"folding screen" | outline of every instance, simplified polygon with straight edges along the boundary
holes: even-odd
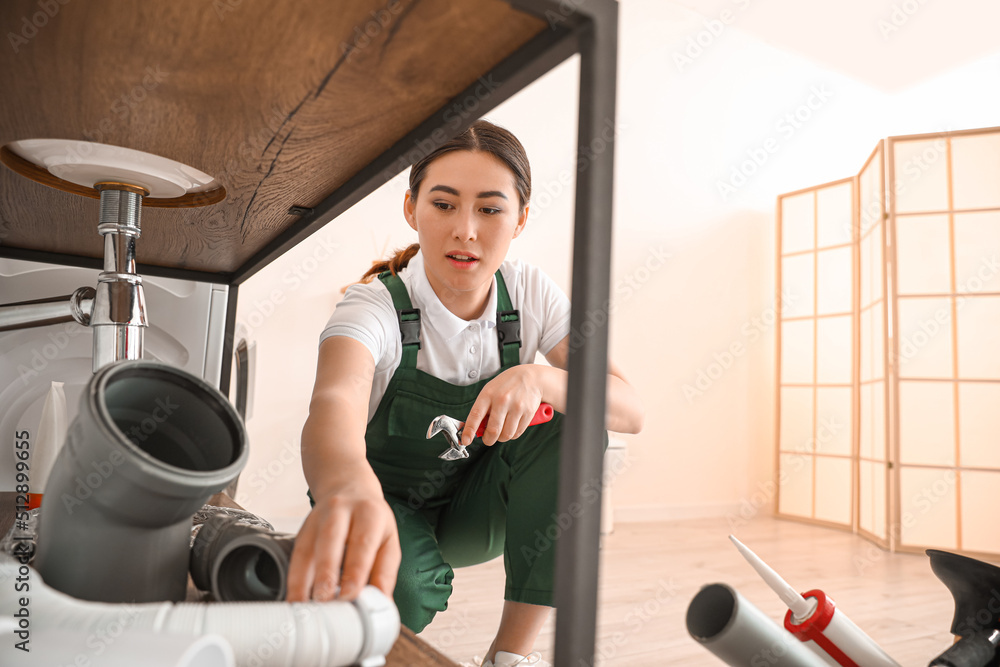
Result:
[[[778,336],[777,467],[779,516],[850,527],[884,547],[916,551],[933,546],[985,555],[1000,555],[1000,534],[989,525],[990,510],[1000,504],[1000,201],[1000,128],[892,138],[878,144],[857,177],[780,196],[778,200],[778,291],[792,304],[782,312]],[[827,222],[847,215],[849,220],[838,229]]]
[[[884,253],[886,233],[884,198],[884,149],[881,141],[858,175],[859,203],[855,227],[859,256],[858,279],[854,281],[859,287],[858,305],[859,309],[858,430],[857,466],[858,470],[858,531],[882,546],[889,546],[888,490],[890,481],[888,424],[886,418],[889,386],[886,380],[889,375],[886,355],[888,326]]]
[[[896,330],[893,353],[898,362],[896,393],[898,502],[895,517],[899,530],[899,549],[916,551],[927,547],[1000,554],[1000,535],[989,519],[1000,500],[1000,268],[1000,131],[895,138],[888,141],[890,160],[889,222],[895,238],[894,287]]]
[[[779,283],[778,300],[780,304],[778,410],[777,427],[779,438],[777,469],[780,513],[844,527],[852,527],[854,511],[853,433],[855,368],[854,299],[854,179],[848,179],[786,195],[779,200]]]

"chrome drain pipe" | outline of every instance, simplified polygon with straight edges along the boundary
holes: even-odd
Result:
[[[125,359],[141,359],[143,351],[143,331],[148,325],[141,277],[135,273],[135,256],[136,242],[141,234],[140,222],[142,199],[149,192],[144,188],[116,182],[105,182],[94,185],[101,193],[98,232],[104,236],[104,271],[99,275],[93,312],[90,324],[94,331],[93,352],[93,369],[95,373],[106,365]]]
[[[69,295],[0,305],[0,331],[23,329],[74,321],[84,326],[89,325],[96,292],[93,287],[81,287]]]

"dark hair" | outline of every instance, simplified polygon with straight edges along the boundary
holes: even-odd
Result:
[[[477,120],[464,132],[439,147],[413,164],[410,171],[409,182],[411,197],[415,199],[426,174],[428,166],[436,159],[449,152],[460,150],[490,154],[505,164],[514,176],[514,183],[519,199],[519,210],[523,211],[530,199],[531,189],[530,165],[523,145],[511,132],[486,120]],[[419,243],[414,243],[405,248],[397,250],[390,259],[376,261],[362,277],[360,282],[370,282],[372,278],[387,270],[394,275],[406,265],[419,249]]]

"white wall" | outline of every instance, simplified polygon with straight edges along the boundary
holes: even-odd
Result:
[[[853,175],[881,136],[997,125],[999,54],[973,62],[919,85],[891,94],[758,40],[736,21],[708,40],[705,21],[718,17],[656,0],[624,0],[621,15],[613,264],[612,357],[643,395],[648,417],[643,434],[627,437],[630,461],[614,491],[618,520],[720,515],[772,500],[766,492],[773,469],[774,330],[767,324],[774,304],[774,205],[777,194]],[[314,379],[318,336],[345,285],[356,279],[376,257],[416,239],[399,214],[406,180],[404,173],[240,287],[239,323],[258,344],[256,402],[250,421],[251,457],[236,498],[286,529],[293,530],[308,509],[297,447]],[[533,170],[533,210],[527,231],[512,245],[511,255],[540,265],[569,292],[572,220],[574,158],[578,61],[574,57],[487,116],[515,132],[527,147]],[[676,59],[698,35],[708,45],[688,63]],[[947,48],[948,34],[927,48]]]

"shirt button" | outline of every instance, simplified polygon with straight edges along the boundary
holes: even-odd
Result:
[[[477,324],[473,323],[474,324],[470,324],[468,328],[470,331],[474,331],[477,327]]]
[[[475,346],[471,346],[469,350],[470,353],[474,354],[477,352],[477,348]]]
[[[468,374],[469,378],[475,378],[479,375],[478,371],[474,370],[470,370]]]

